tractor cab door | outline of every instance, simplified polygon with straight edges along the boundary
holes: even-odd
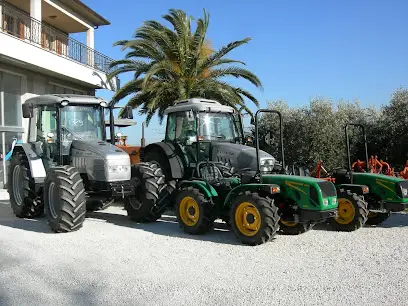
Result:
[[[58,154],[57,129],[57,111],[55,106],[47,105],[43,105],[45,106],[40,106],[34,109],[34,116],[30,119],[29,140],[33,147],[33,149],[37,154],[43,161],[46,168],[55,164],[58,160],[59,152]]]
[[[181,154],[184,155],[184,161],[188,167],[191,163],[195,163],[198,161],[203,161],[210,157],[209,152],[209,142],[201,142],[197,145],[197,136],[196,131],[197,131],[195,118],[188,114],[188,112],[179,112],[175,113],[172,113],[168,115],[167,127],[165,141],[168,142],[172,142],[181,150]],[[200,144],[200,155],[197,160],[197,151],[196,146]]]

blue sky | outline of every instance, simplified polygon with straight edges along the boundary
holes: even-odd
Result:
[[[162,21],[161,16],[167,12],[169,8],[179,8],[196,17],[202,16],[203,7],[210,12],[210,24],[208,36],[216,49],[232,41],[251,36],[252,41],[231,53],[229,57],[247,62],[247,68],[259,75],[265,90],[260,91],[247,82],[238,82],[260,99],[262,108],[266,106],[267,101],[284,99],[291,105],[305,105],[312,98],[319,96],[337,100],[342,99],[349,100],[358,99],[362,105],[380,105],[388,102],[393,91],[401,87],[408,87],[408,20],[405,15],[408,10],[408,0],[382,1],[353,1],[349,0],[335,1],[297,0],[275,1],[259,0],[255,1],[211,0],[204,1],[178,0],[166,1],[162,0],[144,1],[124,0],[112,2],[108,5],[101,5],[101,0],[82,0],[88,5],[110,21],[112,25],[101,27],[95,31],[95,49],[115,59],[120,59],[126,54],[117,47],[111,47],[116,40],[131,39],[135,29],[141,25],[143,21],[151,19]],[[137,126],[121,130],[128,135],[131,144],[140,144],[141,124],[144,118],[138,116],[135,109],[135,118],[138,122]],[[160,141],[165,127],[158,125],[157,120],[153,120],[146,131],[148,142]],[[99,90],[96,94],[108,99],[114,94],[105,90]],[[130,75],[121,77],[122,85],[130,79]],[[126,99],[119,104],[125,104]]]

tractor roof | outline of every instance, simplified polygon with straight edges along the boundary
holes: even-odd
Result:
[[[92,105],[99,104],[102,102],[106,102],[104,99],[92,96],[87,95],[61,94],[45,94],[47,95],[42,95],[27,99],[24,103],[31,103],[39,105],[43,105],[56,104],[60,103],[63,101],[68,101],[68,103],[79,104],[88,104]]]
[[[214,100],[210,100],[201,98],[192,98],[176,102],[173,106],[170,107],[165,110],[165,114],[177,112],[187,111],[191,110],[199,112],[225,112],[232,113],[235,111],[232,107],[224,105]]]

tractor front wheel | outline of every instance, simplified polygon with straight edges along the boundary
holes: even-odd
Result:
[[[20,218],[34,218],[43,215],[44,211],[44,206],[41,197],[35,192],[35,182],[31,175],[29,163],[24,153],[17,153],[12,157],[8,171],[8,192],[10,196],[10,200],[11,206],[15,215]]]
[[[176,212],[179,225],[186,233],[193,234],[203,234],[209,231],[212,227],[215,219],[213,215],[213,205],[199,190],[192,187],[188,187],[182,189],[176,198]]]
[[[244,244],[253,246],[265,243],[271,240],[275,235],[278,229],[278,222],[279,220],[278,209],[274,204],[274,200],[268,197],[263,197],[256,193],[245,192],[239,195],[235,200],[232,205],[229,218],[233,230],[238,239]]]
[[[85,190],[82,178],[75,167],[66,165],[53,168],[51,168],[46,177],[44,187],[44,200],[45,212],[51,229],[55,232],[69,232],[77,230],[81,228],[85,219],[86,209]]]
[[[142,163],[132,166],[132,171],[131,180],[136,190],[135,195],[124,198],[124,205],[131,220],[144,223],[153,222],[160,218],[163,209],[157,206],[157,202],[159,197],[160,192],[165,186],[165,179],[161,169],[157,164],[151,163]]]
[[[331,224],[334,229],[338,231],[354,231],[362,227],[366,222],[369,214],[368,209],[368,204],[363,197],[358,195],[354,193],[347,192],[347,193],[340,195],[338,199],[338,218],[331,218]]]
[[[390,217],[391,213],[392,212],[388,211],[384,213],[370,212],[369,211],[367,222],[366,220],[366,224],[371,225],[378,225],[382,223],[388,219]]]

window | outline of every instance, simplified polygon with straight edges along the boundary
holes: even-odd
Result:
[[[180,112],[178,113],[169,114],[168,120],[168,124],[166,136],[166,140],[170,141],[174,141],[174,140],[178,141],[183,142],[191,140],[196,137],[196,124],[195,119],[189,118],[186,112]]]
[[[202,136],[202,140],[221,141],[235,142],[239,136],[238,130],[234,119],[233,115],[229,113],[200,113],[200,136]]]
[[[21,112],[21,77],[13,74],[1,73],[2,78],[1,83],[2,83],[4,100],[2,104],[3,104],[4,120],[3,125],[8,126],[21,126],[22,115]]]
[[[0,71],[0,188],[3,188],[7,177],[7,170],[9,155],[12,146],[15,141],[21,141],[22,137],[21,133],[23,129],[21,126],[22,122],[21,105],[21,96],[22,92],[21,88],[22,84],[22,78],[16,75]]]
[[[56,111],[55,107],[48,106],[44,106],[38,109],[37,126],[37,137],[36,141],[44,141],[49,133],[53,133],[54,135],[54,139],[56,138],[57,134],[56,115]]]

